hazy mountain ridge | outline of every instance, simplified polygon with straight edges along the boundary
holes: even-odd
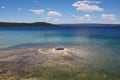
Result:
[[[79,23],[81,24],[77,23],[79,24],[58,24],[61,26],[74,26],[78,27],[76,26],[83,27],[120,27],[120,24],[104,24],[92,23]]]

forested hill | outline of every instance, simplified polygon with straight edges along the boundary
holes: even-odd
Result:
[[[18,23],[14,22],[16,23],[10,22],[0,22],[0,27],[15,26],[56,26],[53,24],[44,22],[40,22],[28,23]]]

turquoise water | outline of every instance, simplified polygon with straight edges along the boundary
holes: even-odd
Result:
[[[119,80],[120,78],[120,35],[120,27],[73,27],[63,27],[59,26],[49,27],[37,27],[33,26],[35,27],[21,27],[23,28],[17,27],[9,27],[11,28],[5,27],[0,27],[0,50],[7,50],[11,49],[14,51],[13,49],[17,49],[32,48],[30,47],[37,48],[49,48],[59,46],[63,46],[67,48],[68,48],[75,53],[79,54],[82,57],[79,59],[81,63],[77,63],[75,68],[79,68],[77,65],[78,64],[80,65],[80,68],[75,73],[79,74],[81,74],[81,71],[83,71],[82,73],[87,75],[88,78],[92,78],[91,75],[94,76],[96,76],[95,80],[98,78],[101,78],[98,80],[103,80],[104,74],[106,77],[106,79],[104,77],[104,80],[110,79],[108,80]],[[73,74],[74,74],[74,72],[72,73]]]
[[[0,27],[0,48],[6,48],[16,46],[21,46],[21,48],[24,44],[24,47],[28,45],[32,46],[32,45],[36,46],[47,45],[57,45],[55,46],[64,45],[72,45],[83,46],[98,45],[106,47],[119,48],[120,48],[120,27],[89,27],[91,28],[87,27],[68,27],[70,26],[66,27],[57,26],[51,27],[27,27],[27,26],[22,28],[18,27]]]

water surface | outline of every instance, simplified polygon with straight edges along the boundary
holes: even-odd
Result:
[[[0,27],[0,48],[5,48],[15,46],[30,45],[30,44],[35,46],[36,45],[37,47],[37,44],[42,45],[57,45],[55,46],[64,45],[71,45],[84,46],[97,45],[106,47],[119,48],[120,48],[120,28],[118,27],[108,27],[110,26],[102,27],[69,27],[70,26],[66,27],[56,26],[52,27],[48,26],[49,27],[42,26],[44,27],[29,27],[25,26],[27,27],[10,27],[4,28],[6,27]]]
[[[66,74],[75,75],[81,75],[83,74],[85,76],[81,76],[81,79],[88,80],[88,78],[95,80],[119,80],[120,78],[120,54],[120,27],[108,27],[110,26],[102,27],[68,27],[70,26],[64,27],[60,26],[46,27],[29,27],[25,26],[27,27],[0,27],[0,49],[3,50],[11,49],[28,48],[35,48],[35,47],[39,48],[44,47],[44,48],[48,47],[52,48],[58,46],[63,46],[68,48],[81,56],[80,61],[80,63],[74,63],[75,68],[72,73],[67,72]],[[60,77],[62,77],[61,74]]]

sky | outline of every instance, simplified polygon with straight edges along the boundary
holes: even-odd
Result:
[[[46,22],[59,24],[64,23],[62,24],[69,23],[97,23],[114,24],[120,24],[120,0],[0,0],[0,22],[36,22]]]

